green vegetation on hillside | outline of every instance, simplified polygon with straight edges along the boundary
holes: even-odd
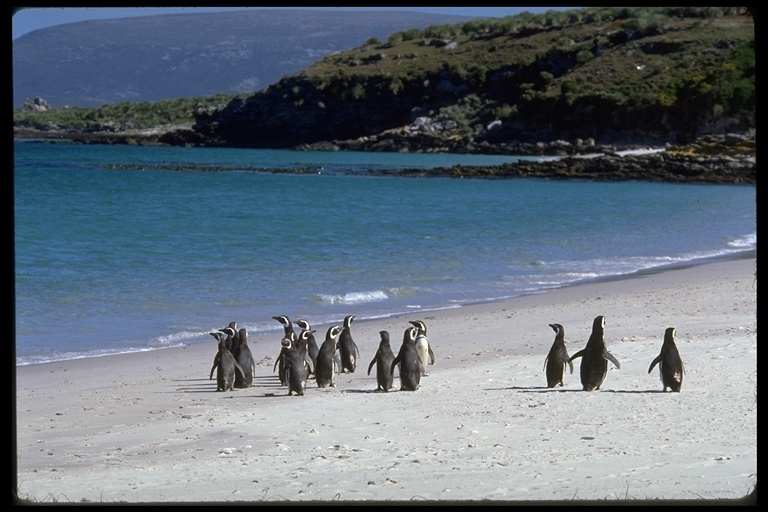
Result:
[[[47,112],[15,111],[14,124],[29,127],[85,127],[110,123],[118,127],[148,128],[157,125],[189,125],[221,143],[274,144],[279,134],[288,144],[364,136],[410,124],[417,115],[443,120],[454,136],[496,142],[518,138],[589,137],[607,133],[675,133],[678,143],[693,139],[705,126],[738,131],[755,127],[755,52],[753,20],[743,7],[620,7],[577,9],[470,21],[454,25],[443,25],[392,33],[385,42],[371,37],[362,46],[328,55],[307,68],[254,94],[133,104],[121,103],[95,109],[52,110]]]
[[[165,100],[154,102],[123,102],[104,105],[97,109],[74,107],[53,109],[42,111],[27,109],[14,109],[14,125],[39,130],[62,129],[73,129],[86,131],[95,130],[142,130],[160,126],[192,126],[198,112],[202,110],[220,108],[236,98],[246,98],[248,94],[231,95],[222,94],[205,98],[184,98]]]

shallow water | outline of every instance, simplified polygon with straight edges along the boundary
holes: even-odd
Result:
[[[578,282],[754,251],[756,246],[755,187],[746,185],[688,185],[632,182],[608,183],[522,179],[485,181],[442,178],[405,178],[365,176],[366,169],[493,164],[515,160],[501,156],[275,151],[222,148],[170,148],[27,143],[14,143],[16,326],[17,365],[210,341],[209,332],[234,320],[251,332],[281,330],[273,315],[304,317],[317,326],[339,321],[348,314],[371,318],[540,292]],[[236,168],[318,166],[320,174],[276,174],[236,170]],[[180,169],[219,166],[235,170],[217,172],[157,170],[164,166]],[[353,168],[357,175],[336,174]]]

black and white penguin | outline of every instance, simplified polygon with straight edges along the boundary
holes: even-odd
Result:
[[[301,328],[300,339],[303,334],[307,333],[304,337],[306,344],[308,354],[314,365],[316,362],[319,349],[314,334],[317,330],[312,329],[310,323],[306,320],[300,319],[294,323]]]
[[[567,360],[570,363],[579,356],[583,358],[581,363],[580,370],[581,382],[585,391],[599,390],[607,374],[608,367],[607,362],[609,360],[620,370],[620,365],[617,359],[606,350],[604,338],[605,316],[599,315],[594,320],[591,334],[584,349],[577,352]]]
[[[564,327],[560,324],[548,324],[555,332],[555,339],[551,348],[545,360],[544,366],[545,368],[548,388],[553,388],[558,385],[563,386],[566,365],[570,366],[570,373],[573,374],[573,364],[569,359],[564,338]]]
[[[237,327],[237,322],[231,322],[228,326],[220,329],[217,331],[224,333],[226,336],[225,343],[229,351],[234,353],[236,347]]]
[[[234,388],[250,388],[253,384],[253,379],[255,371],[255,362],[247,340],[247,329],[241,328],[238,332],[236,347],[233,354],[236,360],[243,370],[242,375],[238,372],[235,377]]]
[[[354,373],[359,355],[358,349],[351,335],[351,324],[356,317],[353,315],[347,315],[344,320],[342,329],[339,335],[337,346],[338,346],[341,363],[341,372]]]
[[[284,374],[283,379],[288,384],[288,395],[295,393],[299,396],[303,396],[305,392],[310,367],[307,361],[309,356],[300,354],[296,347],[295,340],[296,336],[292,333],[281,341],[283,347],[282,356],[284,360],[283,369]]]
[[[217,351],[214,358],[210,372],[209,376],[209,380],[212,380],[213,376],[213,373],[218,366],[220,358],[221,351],[218,345],[222,342],[224,342],[226,348],[226,335],[219,331],[215,332],[208,333],[215,338],[217,345]]]
[[[273,373],[277,370],[278,375],[281,387],[287,384],[285,380],[285,356],[286,346],[284,342],[286,339],[289,340],[289,344],[295,348],[297,337],[295,332],[291,331],[284,335],[284,336],[281,340],[281,348],[273,367]]]
[[[390,374],[394,376],[394,368],[399,365],[399,376],[401,384],[400,391],[414,391],[418,390],[420,384],[421,372],[418,353],[416,347],[416,340],[419,328],[411,327],[404,331],[403,341],[397,356],[393,360],[390,369]]]
[[[290,339],[294,345],[296,342],[297,336],[293,328],[293,325],[289,317],[284,315],[272,316],[272,318],[278,321],[284,328],[284,338],[294,336]],[[281,386],[282,385],[286,385],[284,378],[284,363],[282,343],[282,338],[281,341],[281,349],[273,368],[273,374],[277,368]]]
[[[235,359],[231,352],[227,348],[223,336],[219,342],[219,349],[218,356],[214,364],[217,371],[217,391],[232,391],[234,388],[235,374],[239,371],[241,375],[245,373],[244,370]]]
[[[272,318],[278,321],[284,328],[284,333],[287,335],[292,332],[296,333],[293,328],[293,325],[289,317],[284,315],[280,315],[278,316],[273,316]]]
[[[382,330],[380,333],[380,343],[376,353],[369,365],[367,373],[369,376],[372,368],[376,363],[377,386],[377,390],[381,390],[387,392],[393,387],[393,380],[392,363],[394,359],[394,355],[390,343],[390,337],[388,331]]]
[[[336,353],[337,347],[336,338],[341,331],[341,327],[337,325],[328,328],[324,341],[320,347],[317,357],[316,364],[314,369],[315,377],[318,387],[322,388],[329,387],[335,387],[334,378],[334,374],[337,373],[340,367],[340,362]]]
[[[659,354],[651,363],[648,372],[650,374],[654,367],[659,364],[660,377],[663,385],[662,391],[669,389],[674,392],[680,392],[682,384],[684,371],[684,366],[679,354],[675,341],[676,330],[672,327],[668,327],[665,331],[663,343]]]
[[[427,364],[434,365],[435,361],[435,357],[428,339],[427,336],[427,329],[426,325],[422,320],[408,322],[418,329],[418,333],[415,341],[417,350],[419,357],[419,362],[422,376],[427,376]]]

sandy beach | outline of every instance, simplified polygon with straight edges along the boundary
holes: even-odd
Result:
[[[361,354],[356,373],[338,375],[336,388],[319,389],[310,379],[305,396],[289,396],[273,371],[282,332],[248,337],[256,364],[255,384],[251,388],[219,393],[209,375],[216,350],[214,341],[165,350],[16,367],[15,416],[16,479],[13,491],[22,503],[333,502],[458,502],[477,499],[492,502],[671,501],[723,500],[749,504],[757,484],[756,260],[752,257],[645,274],[626,279],[585,284],[502,301],[352,323],[352,333]],[[396,354],[409,320],[425,320],[436,360],[416,392],[399,391],[399,378],[389,393],[376,391],[375,369],[366,374],[383,329],[389,331]],[[555,336],[549,323],[563,324],[569,355],[584,348],[596,315],[606,316],[605,342],[622,367],[611,365],[600,391],[583,392],[579,377],[580,358],[562,388],[547,389],[543,363]],[[676,327],[677,344],[686,369],[681,393],[663,392],[657,368],[648,374],[649,363],[659,354],[665,328]],[[320,343],[329,325],[318,325],[316,335]],[[221,327],[240,318],[222,318]],[[293,317],[293,311],[274,311]]]

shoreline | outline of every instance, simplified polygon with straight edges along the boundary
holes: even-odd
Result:
[[[214,343],[16,367],[16,492],[23,503],[70,502],[186,503],[199,502],[371,502],[487,500],[491,503],[620,501],[723,500],[727,504],[740,504],[756,487],[756,258],[741,258],[606,282],[588,283],[490,303],[355,322],[351,330],[361,353],[356,373],[338,375],[336,388],[320,389],[310,380],[304,397],[288,396],[272,371],[281,335],[273,333],[248,337],[256,365],[255,387],[219,393],[208,376],[215,352]],[[375,372],[365,373],[378,345],[378,330],[388,329],[396,353],[408,320],[425,320],[437,359],[415,393],[396,390],[377,393]],[[620,370],[611,366],[601,391],[583,392],[579,380],[580,358],[562,388],[547,389],[542,365],[554,337],[548,323],[564,324],[569,355],[584,347],[594,315],[606,315],[606,347],[621,363]],[[657,370],[648,375],[649,362],[658,354],[665,327],[677,328],[677,345],[687,368],[682,393],[662,393]],[[320,341],[328,326],[315,326]]]
[[[756,258],[756,248],[743,251],[699,258],[693,260],[681,261],[640,269],[627,274],[606,275],[593,278],[587,278],[557,287],[534,292],[524,293],[518,296],[468,302],[451,306],[430,308],[421,308],[417,310],[400,312],[369,318],[358,317],[356,324],[363,322],[374,322],[389,318],[410,315],[427,314],[431,315],[443,311],[451,309],[458,309],[474,305],[485,305],[523,297],[548,293],[557,290],[585,285],[639,278],[645,276],[718,262]],[[177,345],[162,347],[132,348],[124,351],[101,354],[91,354],[63,359],[25,363],[15,363],[16,369],[40,364],[44,364],[85,359],[93,359],[121,355],[172,349],[207,343],[203,342],[181,342]],[[250,331],[248,336],[269,336],[279,332],[279,328],[267,331]]]

